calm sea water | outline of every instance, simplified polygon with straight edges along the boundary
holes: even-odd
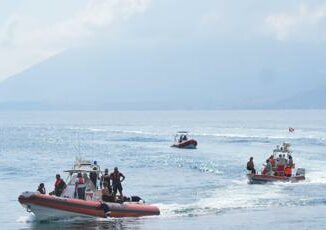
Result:
[[[9,112],[0,112],[0,178],[1,182],[0,211],[1,229],[199,229],[292,229],[326,229],[326,111],[190,111],[188,112]],[[108,167],[111,171],[115,165],[127,176],[123,184],[125,193],[129,195],[139,195],[149,203],[157,204],[163,213],[158,217],[115,219],[74,219],[44,223],[37,223],[31,214],[27,213],[16,200],[21,191],[35,190],[40,182],[44,182],[48,191],[53,189],[54,175],[72,167],[73,162],[77,156],[96,161],[103,167]],[[274,147],[285,141],[292,142],[295,164],[306,169],[307,181],[293,184],[247,185],[245,165],[249,157],[253,156],[258,169]],[[174,133],[179,130],[189,130],[198,141],[199,145],[197,150],[181,150],[168,147],[172,144]],[[296,129],[294,133],[288,133],[288,126]]]

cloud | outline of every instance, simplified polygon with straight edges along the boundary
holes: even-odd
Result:
[[[83,9],[77,12],[73,12],[71,17],[59,22],[49,24],[42,22],[42,18],[35,18],[32,16],[12,14],[0,28],[0,59],[2,63],[0,70],[0,80],[4,79],[10,76],[20,72],[32,66],[77,44],[84,39],[97,32],[105,29],[111,25],[118,22],[127,20],[135,14],[144,12],[147,8],[150,0],[89,0]]]
[[[305,41],[309,40],[316,41],[324,41],[326,38],[326,4],[319,6],[314,7],[310,7],[302,3],[297,9],[292,12],[273,14],[266,17],[265,22],[269,31],[276,39],[281,41],[294,40]]]

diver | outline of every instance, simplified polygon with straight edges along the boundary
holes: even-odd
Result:
[[[45,183],[40,183],[37,190],[39,192],[42,194],[46,194],[46,190],[44,184]]]
[[[122,191],[123,189],[121,183],[122,182],[125,180],[125,176],[120,172],[119,171],[117,167],[115,167],[114,170],[115,171],[110,174],[110,179],[112,180],[112,184],[114,197],[116,196],[118,190],[121,198],[122,199],[123,199],[123,195]]]
[[[77,175],[77,177],[75,183],[75,198],[77,197],[79,199],[85,200],[85,196],[86,186],[85,180],[80,172]]]
[[[101,187],[101,190],[104,185],[104,183],[107,183],[107,186],[110,192],[112,193],[112,189],[110,181],[110,176],[108,172],[108,171],[107,167],[104,172],[104,175],[101,176],[100,183],[100,189]]]
[[[252,172],[250,173],[252,174],[256,174],[256,171],[254,167],[253,157],[250,157],[250,159],[247,163],[247,170]]]

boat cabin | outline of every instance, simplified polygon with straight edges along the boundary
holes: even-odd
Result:
[[[176,143],[179,143],[189,140],[189,133],[186,131],[180,131],[176,133],[175,138],[174,138]]]
[[[68,198],[74,198],[76,189],[75,188],[75,181],[76,183],[78,173],[81,173],[85,181],[86,186],[86,190],[85,194],[86,200],[99,200],[101,197],[101,191],[97,190],[97,188],[90,179],[90,173],[96,173],[98,178],[101,172],[100,167],[96,162],[92,163],[91,161],[88,161],[77,159],[73,167],[73,169],[63,171],[69,174],[66,180],[67,187],[66,188],[61,195],[61,197]]]

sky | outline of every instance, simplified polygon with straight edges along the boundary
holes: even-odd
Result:
[[[146,41],[158,42],[162,40],[171,40],[171,42],[187,42],[190,38],[199,42],[244,43],[249,40],[251,45],[254,41],[270,43],[278,42],[290,45],[295,43],[312,45],[325,43],[326,35],[326,1],[281,1],[262,1],[258,0],[238,1],[232,0],[228,1],[210,0],[202,1],[180,0],[176,1],[166,0],[77,0],[65,1],[61,0],[53,1],[32,0],[28,1],[12,0],[13,1],[0,0],[0,58],[1,62],[0,73],[0,80],[7,78],[74,46],[82,46],[95,37],[112,36],[110,28],[116,26],[125,27],[124,23],[142,19],[146,14],[146,21],[142,21],[129,39],[142,39]]]
[[[82,0],[62,1],[64,0],[52,1],[44,1],[40,0],[24,1],[17,0],[9,1],[0,1],[1,6],[0,11],[0,58],[1,62],[0,73],[0,80],[2,80],[27,69],[38,63],[39,63],[72,47],[82,45],[94,35],[104,33],[109,33],[108,29],[112,24],[127,20],[135,14],[145,11],[149,2],[146,0],[90,0],[91,1]]]
[[[123,76],[127,82],[134,82],[136,78],[133,74],[148,76],[146,80],[148,87],[167,90],[174,81],[181,87],[186,78],[178,75],[182,74],[192,78],[189,87],[200,86],[200,90],[194,92],[187,90],[181,92],[198,98],[204,89],[207,101],[226,96],[238,105],[250,101],[273,102],[313,90],[326,84],[326,69],[324,62],[326,35],[326,2],[318,0],[305,1],[289,0],[262,1],[258,0],[236,1],[207,0],[203,1],[185,0],[99,0],[44,1],[40,0],[21,1],[17,0],[7,1],[0,0],[0,82],[19,76],[27,81],[35,75],[41,75],[50,82],[51,68],[46,69],[43,63],[55,61],[56,67],[62,69],[59,75],[72,71],[89,83],[85,74],[76,70],[81,66],[89,65],[89,69],[96,69],[99,79],[109,75],[113,62],[117,65],[116,70],[110,75],[116,75],[116,79],[107,79],[106,84],[120,82],[119,75]],[[93,64],[86,60],[74,61],[78,55],[87,56],[88,52],[92,54]],[[132,69],[135,59],[141,68]],[[10,86],[7,91],[14,91],[18,87]],[[98,91],[101,86],[92,84],[96,88],[92,92]],[[147,70],[143,66],[151,64],[151,69]],[[57,80],[61,82],[68,76],[63,76]],[[151,91],[141,97],[149,97]],[[76,75],[72,78],[76,83]],[[103,59],[111,62],[102,62]]]

